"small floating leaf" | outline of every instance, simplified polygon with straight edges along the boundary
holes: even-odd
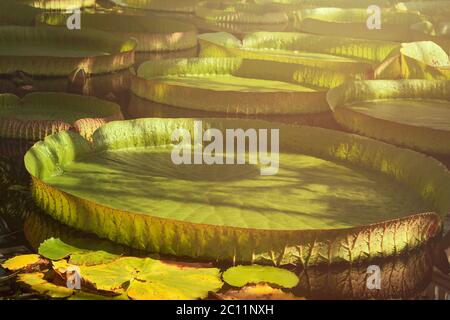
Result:
[[[37,264],[40,260],[41,259],[39,255],[35,254],[29,254],[25,255],[22,255],[14,257],[8,260],[4,263],[1,266],[9,270],[14,271],[22,269],[31,265]]]
[[[89,282],[99,290],[110,291],[115,292],[126,287],[126,284],[134,278],[142,267],[144,259],[132,257],[126,257],[115,260],[111,263],[93,266],[80,266],[81,275],[83,279]]]
[[[32,290],[44,295],[48,296],[52,298],[67,298],[73,294],[73,290],[66,287],[56,285],[44,279],[45,275],[44,273],[39,272],[37,273],[27,273],[18,275],[18,281],[32,288]]]
[[[147,258],[145,262],[141,273],[138,274],[137,279],[132,282],[127,292],[128,296],[132,299],[147,300],[189,300],[202,298],[206,298],[209,292],[214,292],[219,290],[223,284],[219,276],[220,271],[216,268],[200,268],[182,267],[175,265],[171,265],[155,260]]]
[[[242,287],[248,284],[268,283],[280,286],[280,287],[289,288],[295,287],[299,281],[298,277],[293,273],[287,270],[275,267],[254,265],[252,266],[239,266],[230,268],[223,273],[223,280],[232,286],[238,287]]]
[[[79,253],[83,252],[83,250],[65,243],[59,239],[54,238],[50,238],[43,242],[40,246],[38,251],[40,255],[52,260],[59,260],[65,258],[74,253]]]

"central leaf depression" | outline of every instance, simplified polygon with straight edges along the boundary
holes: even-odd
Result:
[[[96,152],[64,166],[62,174],[45,179],[45,183],[71,194],[111,208],[194,223],[260,229],[292,230],[299,229],[325,229],[342,228],[369,224],[427,211],[425,204],[411,189],[379,173],[300,154],[280,154],[280,166],[277,176],[261,176],[258,165],[175,165],[171,159],[172,147],[161,146]]]

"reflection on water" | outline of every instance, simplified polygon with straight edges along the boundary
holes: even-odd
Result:
[[[358,266],[344,266],[310,269],[302,271],[300,275],[300,282],[297,293],[311,299],[409,299],[421,297],[431,280],[433,268],[433,262],[430,248],[423,248],[403,257],[382,260]],[[371,270],[379,267],[380,272],[379,274],[380,278],[379,289],[375,286],[377,273]],[[369,268],[369,266],[375,266],[375,268]]]

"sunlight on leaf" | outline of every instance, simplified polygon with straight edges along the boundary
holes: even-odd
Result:
[[[261,284],[255,286],[253,285],[244,287],[238,290],[230,290],[223,294],[218,295],[221,299],[228,300],[304,300],[304,298],[297,297],[290,293],[285,292],[279,289],[274,288],[266,284]]]
[[[109,253],[104,251],[93,251],[91,252],[75,253],[70,256],[69,263],[76,265],[81,265],[90,266],[108,263],[113,261],[119,258],[119,256],[114,254]]]
[[[59,239],[51,238],[42,243],[39,248],[38,252],[43,256],[49,259],[54,260],[59,260],[69,256],[74,253],[79,253],[83,252],[83,250],[67,244]]]
[[[1,266],[12,271],[14,271],[22,269],[31,265],[38,264],[41,259],[39,255],[35,254],[29,254],[25,255],[22,255],[14,257],[8,260],[4,263]]]
[[[268,283],[280,286],[280,287],[289,288],[295,287],[299,281],[298,277],[293,273],[287,270],[275,267],[254,265],[252,266],[239,266],[230,268],[224,272],[223,277],[224,281],[235,287],[241,287],[251,283],[255,284],[262,283]]]
[[[156,260],[150,259],[146,259],[144,263],[142,271],[138,274],[137,279],[132,282],[127,292],[129,297],[133,299],[146,300],[189,300],[202,298],[206,298],[210,291],[214,292],[219,290],[222,286],[222,282],[219,277],[220,269],[212,268],[198,268],[182,267],[166,264]]]
[[[116,260],[108,264],[104,264],[95,266],[80,266],[81,276],[99,290],[102,290],[115,292],[126,287],[127,283],[134,278],[142,267],[144,259],[132,257],[124,257]]]
[[[67,298],[73,294],[73,290],[66,287],[56,285],[44,279],[45,276],[44,273],[39,272],[37,273],[32,273],[22,274],[18,275],[18,281],[30,287],[32,290],[44,295],[48,296],[52,298]]]

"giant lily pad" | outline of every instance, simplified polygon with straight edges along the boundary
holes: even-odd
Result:
[[[358,265],[347,266],[343,265],[339,266],[335,265],[324,268],[318,268],[315,267],[303,269],[299,275],[300,282],[294,290],[296,295],[304,296],[308,299],[314,300],[321,299],[336,299],[343,300],[354,299],[358,300],[367,299],[412,299],[423,296],[423,292],[429,285],[433,272],[433,260],[431,256],[429,248],[425,247],[414,251],[407,255],[380,260],[376,264],[380,269],[380,289],[369,289],[367,285],[369,281],[373,281],[368,277],[374,274],[375,269],[369,272],[369,266],[374,264],[365,263]]]
[[[434,19],[438,16],[448,16],[450,13],[450,8],[448,0],[438,0],[436,1],[416,1],[400,2],[395,5],[395,8],[400,11],[412,12],[419,13],[430,16]]]
[[[224,32],[229,33],[237,37],[242,38],[247,34],[252,33],[259,31],[275,32],[279,32],[286,31],[289,27],[289,23],[275,23],[271,24],[265,23],[265,24],[228,22],[221,21],[207,20],[197,17],[191,18],[193,24],[194,23],[201,34],[205,33],[218,32]]]
[[[192,13],[194,12],[197,0],[110,0],[114,3],[120,6],[128,8],[149,10],[173,12]]]
[[[37,8],[48,10],[65,10],[76,9],[94,6],[96,4],[96,0],[15,0],[15,1]]]
[[[383,61],[398,45],[394,43],[338,38],[297,33],[283,32],[256,32],[245,36],[242,41],[230,34],[218,32],[199,35],[200,50],[200,57],[242,57],[252,59],[269,60],[325,67],[331,70],[345,70],[349,73],[358,73],[372,69],[374,65]]]
[[[390,0],[253,0],[257,3],[265,4],[269,3],[273,5],[278,5],[282,7],[295,8],[300,9],[305,8],[326,7],[349,8],[366,8],[371,5],[377,5],[381,7],[385,7],[390,6]]]
[[[181,118],[185,117],[198,118],[212,118],[210,117],[227,118],[258,119],[295,125],[306,125],[310,126],[341,130],[342,128],[335,120],[331,111],[307,114],[245,114],[223,113],[202,111],[171,106],[154,102],[137,96],[132,93],[127,110],[127,114],[132,118]]]
[[[439,46],[433,42],[429,41],[421,41],[402,44],[399,50],[391,53],[382,64],[379,65],[375,71],[375,78],[382,79],[420,79],[441,80],[450,79],[450,62],[449,57],[445,51]]]
[[[223,286],[219,276],[219,269],[213,268],[202,268],[182,267],[175,265],[169,264],[149,258],[123,257],[112,262],[105,264],[93,266],[81,266],[79,269],[81,275],[86,282],[94,286],[97,290],[121,293],[125,291],[129,298],[136,300],[180,300],[206,298],[210,291],[214,292],[219,290]]]
[[[115,14],[82,14],[81,17],[83,28],[91,28],[114,33],[127,37],[132,37],[136,39],[138,43],[136,50],[141,52],[154,51],[173,51],[187,49],[197,46],[197,32],[194,26],[191,24],[170,19],[161,18],[157,16],[142,16]],[[66,26],[66,22],[69,14],[57,13],[44,13],[39,16],[38,20],[42,23],[52,26]]]
[[[401,12],[387,10],[381,11],[381,29],[368,29],[367,22],[370,15],[367,11],[367,8],[350,8],[314,8],[312,9],[306,9],[295,12],[296,22],[296,29],[302,32],[334,36],[368,39],[405,42],[415,40],[412,38],[410,26],[416,23],[421,22],[424,18],[417,13]]]
[[[413,36],[416,41],[422,40],[426,40],[431,41],[437,44],[449,54],[450,54],[450,38],[448,34],[446,34],[446,23],[441,23],[434,25],[428,21],[423,21],[425,22],[418,23],[411,26]]]
[[[344,73],[332,72],[325,69],[299,65],[257,60],[248,60],[237,58],[196,58],[156,61],[150,61],[143,64],[138,69],[137,76],[132,79],[132,90],[135,95],[155,103],[163,104],[185,110],[177,116],[186,117],[191,116],[192,112],[204,112],[205,116],[246,117],[268,118],[283,121],[283,117],[289,120],[302,122],[306,118],[321,118],[324,122],[316,121],[321,126],[327,126],[336,124],[326,115],[330,115],[329,107],[324,101],[327,89],[344,82],[349,76]],[[140,116],[144,115],[149,116],[155,113],[154,106],[150,104],[143,104],[140,99],[133,99],[131,105],[132,114]],[[171,107],[161,108],[166,110],[166,115],[170,117]]]
[[[200,129],[194,119],[140,119],[112,122],[103,126],[94,133],[92,145],[74,132],[64,132],[53,135],[36,144],[25,156],[26,167],[33,177],[33,192],[36,203],[55,219],[74,227],[131,247],[159,253],[217,260],[306,265],[344,261],[351,262],[398,253],[416,247],[440,231],[440,215],[448,214],[450,206],[450,174],[438,161],[416,152],[362,137],[319,128],[286,126],[260,121],[205,119]],[[175,165],[171,158],[173,149],[172,134],[178,128],[184,128],[193,136],[195,131],[202,136],[209,127],[223,132],[227,129],[279,129],[280,146],[279,173],[273,176],[261,175],[262,165]]]
[[[138,66],[145,62],[152,60],[178,59],[179,58],[188,58],[197,57],[198,53],[198,47],[194,47],[189,49],[183,50],[174,51],[154,52],[142,52],[136,53],[135,60],[135,65]],[[129,89],[129,86],[126,88]]]
[[[120,37],[99,31],[86,29],[78,30],[68,30],[67,28],[45,27],[34,28],[30,27],[6,26],[0,28],[0,74],[10,74],[20,71],[33,75],[58,76],[65,76],[81,68],[88,74],[106,73],[128,68],[134,63],[134,50],[136,46],[135,40]]]
[[[413,80],[391,81],[351,82],[331,90],[328,94],[328,100],[338,122],[352,131],[395,144],[435,154],[450,155],[450,81]]]
[[[216,2],[218,1],[201,1],[196,7],[195,12],[196,16],[206,20],[218,22],[227,22],[249,24],[284,24],[288,22],[288,15],[282,11],[276,9],[276,7],[270,5],[250,3],[242,3],[230,1]]]
[[[76,240],[77,246],[73,246],[55,238],[49,238],[40,244],[38,251],[43,257],[53,260],[59,260],[65,258],[70,257],[70,263],[76,265],[85,265],[89,266],[107,263],[115,260],[119,258],[119,255],[102,250],[97,249],[103,245],[102,241],[93,242],[89,242],[90,239],[86,241]],[[85,248],[87,247],[91,249],[91,250]]]
[[[328,111],[328,107],[323,104],[323,95],[325,90],[342,83],[346,80],[345,75],[331,72],[327,74],[325,69],[298,66],[294,65],[236,58],[193,58],[156,61],[149,61],[140,66],[132,82],[132,90],[134,94],[155,102],[204,111],[222,112],[234,114],[283,114],[314,113]],[[208,100],[213,99],[214,103]]]
[[[40,10],[20,3],[14,0],[2,0],[0,3],[0,25],[17,25],[30,26],[34,25],[35,17],[39,14]]]
[[[16,138],[36,141],[42,139],[46,136],[59,131],[74,129],[78,131],[86,137],[90,137],[95,130],[101,125],[107,122],[123,118],[120,108],[117,104],[95,98],[70,94],[56,93],[32,93],[21,99],[14,95],[8,94],[0,94],[0,136],[7,138]]]
[[[241,41],[229,34],[221,33],[203,34],[198,37],[201,49],[200,56],[205,57],[240,57],[263,60],[279,61],[325,67],[329,70],[346,71],[349,75],[358,74],[364,69],[372,77],[383,79],[414,78],[423,78],[444,79],[450,77],[450,66],[448,62],[448,57],[444,50],[434,43],[427,41],[422,42],[400,43],[372,40],[344,38],[299,33],[279,32],[258,32],[248,35]],[[376,72],[371,72],[374,68]]]

